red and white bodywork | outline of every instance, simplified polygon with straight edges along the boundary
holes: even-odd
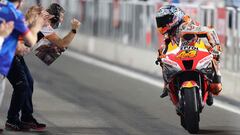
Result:
[[[212,79],[213,74],[213,70],[212,65],[213,56],[207,49],[203,41],[199,38],[197,38],[194,43],[185,43],[180,40],[180,45],[169,43],[166,54],[161,60],[162,65],[163,69],[163,77],[167,82],[167,86],[169,90],[169,95],[171,100],[176,107],[177,112],[181,117],[181,122],[184,128],[188,130],[191,133],[196,133],[198,130],[198,123],[200,118],[199,116],[206,102],[208,94],[208,89],[207,91],[208,86]],[[192,121],[191,124],[189,124],[189,121]],[[195,121],[195,123],[192,122]]]

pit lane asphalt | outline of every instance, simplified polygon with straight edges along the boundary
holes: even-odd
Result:
[[[30,55],[26,59],[27,62],[35,80],[35,88],[34,99],[35,115],[37,119],[48,124],[48,128],[43,132],[18,132],[4,131],[3,134],[18,135],[72,135],[174,135],[184,135],[189,133],[180,126],[180,121],[175,112],[174,107],[168,98],[162,99],[159,98],[160,89],[156,87],[135,79],[104,69],[71,58],[66,56],[61,56],[54,64],[49,67],[46,66],[34,56]],[[227,135],[240,135],[240,115],[218,108],[214,106],[210,107],[206,106],[201,114],[200,129],[200,134]],[[3,114],[1,118],[2,127],[6,119],[7,108],[10,100],[11,89],[8,83],[1,113]]]

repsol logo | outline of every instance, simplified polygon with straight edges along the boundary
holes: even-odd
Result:
[[[194,46],[181,46],[181,48],[179,49],[187,51],[190,50],[196,50],[197,52],[198,48]]]

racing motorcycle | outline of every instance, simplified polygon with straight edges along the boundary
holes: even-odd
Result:
[[[213,54],[208,50],[206,44],[201,40],[206,36],[202,35],[197,35],[193,33],[191,34],[183,34],[180,39],[179,45],[175,44],[169,43],[166,54],[160,59],[158,61],[162,67],[163,71],[163,77],[167,83],[166,87],[168,88],[168,94],[173,104],[175,105],[177,113],[180,116],[181,124],[188,132],[194,134],[199,131],[200,113],[201,113],[206,103],[207,99],[209,93],[208,88],[209,83],[212,81],[214,67],[213,62]]]

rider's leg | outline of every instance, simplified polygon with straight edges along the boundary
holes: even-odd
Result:
[[[210,90],[212,94],[217,95],[221,92],[222,88],[221,75],[220,70],[220,66],[219,61],[213,60],[214,70],[215,68],[215,73],[213,78],[213,82],[211,84],[210,82],[209,90]]]
[[[163,98],[167,96],[168,96],[168,91],[167,84],[167,80],[166,82],[164,71],[163,73],[164,86],[163,89],[162,94],[160,94],[160,97]]]
[[[164,84],[164,85],[162,93],[160,96],[162,98],[166,97],[167,95],[168,97],[168,90],[165,83]]]
[[[215,71],[213,78],[212,83],[210,83],[208,90],[209,90],[209,94],[207,99],[207,103],[210,107],[213,103],[213,95],[217,95],[221,92],[222,88],[221,75],[220,70],[220,66],[219,61],[213,60],[214,71]]]

